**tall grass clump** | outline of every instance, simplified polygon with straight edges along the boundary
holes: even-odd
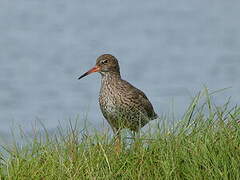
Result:
[[[84,131],[79,130],[75,125],[70,124],[67,134],[60,130],[57,135],[51,136],[46,131],[44,136],[40,136],[36,135],[32,140],[22,147],[16,143],[12,146],[4,146],[4,155],[0,153],[0,175],[1,179],[240,179],[240,126],[238,122],[240,113],[240,107],[236,106],[232,107],[229,101],[219,107],[212,102],[211,95],[206,89],[194,98],[182,118],[174,125],[167,125],[162,121],[172,121],[168,118],[164,119],[160,118],[158,126],[154,133],[146,132],[138,139],[138,144],[129,146],[126,142],[121,153],[117,155],[114,151],[114,144],[112,139],[108,133],[96,133],[96,135],[90,135]]]

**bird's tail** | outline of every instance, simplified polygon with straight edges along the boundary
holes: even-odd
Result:
[[[151,120],[154,120],[160,117],[154,112],[153,116],[152,116]]]

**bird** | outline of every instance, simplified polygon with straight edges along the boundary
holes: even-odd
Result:
[[[119,63],[116,57],[110,54],[104,54],[99,56],[96,60],[95,66],[83,74],[77,79],[81,79],[86,76],[92,73],[97,72],[101,74],[101,86],[99,96],[99,103],[101,111],[104,117],[107,121],[111,127],[115,136],[116,150],[117,152],[121,151],[121,138],[120,131],[125,128],[129,129],[134,132],[134,134],[138,133],[140,129],[144,126],[150,121],[158,118],[158,116],[155,112],[153,107],[151,103],[145,94],[145,93],[128,82],[122,79],[120,72],[120,68]]]

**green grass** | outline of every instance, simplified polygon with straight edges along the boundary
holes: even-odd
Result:
[[[171,118],[162,119],[157,130],[143,133],[135,146],[129,146],[126,142],[122,152],[118,156],[114,151],[114,146],[109,133],[105,133],[93,135],[89,135],[85,133],[81,133],[74,127],[71,124],[67,133],[62,133],[62,129],[57,136],[49,136],[46,131],[44,136],[37,136],[32,140],[22,147],[15,143],[14,146],[4,146],[6,156],[1,155],[0,173],[1,179],[105,179],[210,179],[240,179],[240,126],[237,122],[240,114],[240,107],[236,106],[230,108],[230,103],[228,102],[221,106],[217,106],[212,103],[211,96],[206,89],[201,93],[195,97],[182,118],[176,125],[165,125]]]

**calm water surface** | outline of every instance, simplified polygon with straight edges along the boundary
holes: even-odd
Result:
[[[233,104],[239,103],[240,97],[240,25],[239,21],[240,11],[240,1],[213,0],[191,1],[184,0],[180,1],[176,0],[170,1],[163,0],[159,1],[114,1],[106,0],[80,1],[48,0],[36,1],[1,0],[0,5],[0,118],[1,123],[0,134],[6,136],[10,134],[13,125],[20,125],[26,131],[31,131],[38,118],[50,130],[54,130],[58,125],[78,116],[83,117],[87,116],[88,122],[97,128],[104,121],[98,106],[98,95],[100,84],[100,74],[94,74],[79,81],[76,78],[95,64],[95,60],[100,54],[111,53],[119,59],[121,67],[122,76],[137,87],[145,92],[159,114],[167,114],[174,102],[174,112],[180,117],[193,96],[206,85],[211,90],[215,90],[228,87],[233,87],[217,95],[215,102],[222,103],[231,95]],[[80,118],[80,124],[83,123],[84,118]]]

